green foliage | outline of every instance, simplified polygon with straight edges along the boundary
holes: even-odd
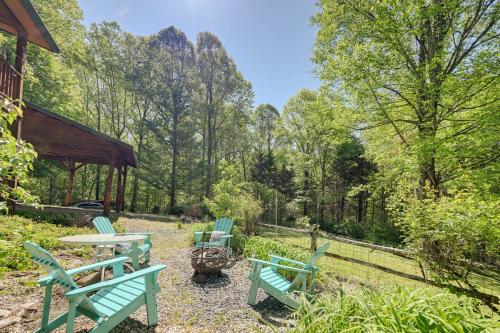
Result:
[[[28,180],[28,174],[32,169],[32,163],[37,155],[30,144],[24,141],[17,142],[16,138],[12,136],[9,127],[18,117],[22,117],[22,110],[17,104],[6,98],[0,97],[0,195],[0,213],[8,211],[7,199],[19,203],[37,203],[37,198],[29,193],[24,187]],[[12,185],[17,181],[17,186]]]
[[[302,262],[307,262],[312,254],[305,251],[291,245],[274,240],[261,237],[255,236],[247,239],[244,246],[243,254],[246,259],[250,257],[268,261],[272,260],[269,255],[271,254]],[[296,273],[284,270],[279,272],[289,279],[293,279],[296,275]],[[286,265],[291,265],[287,263]]]
[[[75,214],[63,213],[53,213],[47,212],[43,210],[30,210],[22,211],[18,210],[14,212],[15,215],[30,219],[37,222],[47,223],[54,224],[60,226],[75,226],[76,218]]]
[[[341,290],[335,295],[326,294],[319,297],[311,303],[304,299],[303,304],[295,315],[297,320],[296,325],[290,332],[304,333],[331,332],[399,332],[403,333],[420,332],[460,333],[469,332],[493,332],[500,327],[498,323],[477,311],[477,302],[469,298],[456,296],[448,292],[437,292],[425,289],[410,290],[399,287],[391,290],[380,291],[363,288],[354,292],[346,292]]]
[[[30,258],[28,253],[23,248],[22,243],[27,240],[32,241],[38,244],[49,251],[63,248],[63,244],[57,238],[75,234],[93,233],[94,229],[70,227],[62,227],[49,223],[34,222],[33,220],[17,216],[9,216],[5,215],[0,217],[0,270],[25,270],[35,268],[35,265]]]
[[[249,183],[239,181],[237,170],[235,166],[223,160],[220,167],[221,171],[221,179],[218,183],[214,185],[213,190],[214,194],[213,199],[205,199],[205,202],[210,211],[216,218],[225,217],[231,218],[244,229],[246,234],[249,235],[254,232],[255,226],[259,219],[262,212],[261,202],[255,198],[248,189]]]
[[[428,264],[439,279],[443,282],[453,282],[464,283],[472,289],[479,287],[470,280],[471,271],[478,270],[481,264],[494,265],[498,262],[500,251],[500,199],[494,195],[484,196],[477,191],[464,189],[439,198],[433,197],[422,199],[410,198],[404,203],[405,213],[402,222],[408,236],[407,240],[414,248],[422,259]]]
[[[377,166],[377,171],[367,187],[382,197],[378,204],[382,212],[382,222],[400,226],[408,241],[442,280],[457,281],[470,287],[469,274],[475,264],[487,264],[498,260],[498,204],[499,200],[498,125],[499,118],[498,79],[500,71],[498,59],[498,3],[494,1],[368,1],[360,2],[320,0],[318,13],[313,19],[319,28],[314,51],[314,60],[323,83],[322,95],[333,105],[327,117],[356,132],[366,147],[366,154]],[[393,207],[387,215],[387,206]]]

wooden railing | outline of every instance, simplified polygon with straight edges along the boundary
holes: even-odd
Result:
[[[15,99],[19,98],[19,90],[20,76],[18,72],[11,66],[2,60],[0,58],[0,96],[6,96]]]

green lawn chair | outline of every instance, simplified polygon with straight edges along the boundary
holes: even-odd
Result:
[[[223,217],[216,220],[213,231],[223,232],[224,234],[220,236],[219,240],[211,240],[207,242],[203,242],[202,238],[203,236],[203,232],[195,232],[195,247],[199,248],[203,246],[206,247],[226,247],[231,254],[231,248],[230,241],[233,236],[231,232],[234,222],[232,219]],[[212,233],[211,231],[206,233]]]
[[[102,216],[100,216],[93,219],[93,223],[99,233],[104,234],[111,234],[115,235],[116,233],[109,219]],[[140,257],[143,257],[145,263],[148,263],[150,259],[150,253],[152,246],[151,237],[153,233],[147,232],[139,232],[135,233],[125,233],[128,234],[136,234],[148,236],[144,242],[144,244],[138,247],[141,252]],[[131,252],[133,251],[128,244],[119,244],[114,247],[117,254],[116,257],[127,256],[125,257],[130,257]]]
[[[157,279],[158,273],[167,267],[163,265],[157,265],[129,274],[124,274],[123,265],[126,258],[116,258],[82,267],[65,271],[52,256],[49,252],[32,242],[24,242],[24,247],[30,254],[32,259],[46,270],[48,275],[38,281],[41,286],[45,287],[45,292],[41,328],[34,332],[41,333],[51,332],[66,322],[66,333],[74,333],[74,325],[76,317],[83,315],[95,321],[96,325],[90,332],[94,333],[103,332],[108,332],[141,306],[146,304],[148,325],[155,325],[158,319],[157,312],[156,294],[160,289]],[[102,268],[104,266],[111,266],[113,271],[113,279],[83,287],[79,287],[74,281],[72,276],[86,271]],[[69,304],[69,310],[49,323],[49,317],[52,295],[52,288],[56,283],[64,289],[64,295]],[[86,296],[92,292],[92,296]]]
[[[318,268],[316,264],[319,258],[323,256],[327,250],[330,244],[329,242],[324,242],[311,257],[307,263],[304,263],[277,256],[271,255],[271,262],[261,260],[252,258],[248,259],[253,263],[253,269],[248,278],[252,281],[248,297],[248,304],[252,305],[256,305],[256,296],[258,288],[262,288],[267,293],[283,303],[295,309],[299,308],[299,301],[294,291],[308,292],[306,291],[314,292],[314,287],[316,275]],[[282,276],[277,269],[282,269],[297,272],[295,279],[291,282]],[[293,267],[280,264],[280,262],[290,263],[299,266],[300,268]],[[311,274],[311,284],[309,290],[307,287],[307,279],[309,274]]]

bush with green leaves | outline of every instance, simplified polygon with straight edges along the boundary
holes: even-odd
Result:
[[[261,201],[255,198],[251,192],[250,184],[239,179],[237,170],[235,166],[224,160],[220,164],[221,174],[221,180],[213,186],[213,199],[205,199],[205,203],[210,211],[216,218],[225,217],[231,218],[244,230],[247,235],[253,234],[256,226],[262,213],[262,208]]]
[[[434,332],[444,333],[485,332],[497,332],[500,327],[497,321],[489,318],[478,310],[477,301],[463,296],[458,296],[446,291],[438,291],[427,289],[418,289],[410,290],[399,287],[390,290],[380,291],[363,288],[355,291],[345,292],[340,289],[336,295],[330,294],[321,295],[314,302],[309,302],[304,298],[301,306],[295,314],[296,324],[290,332],[310,333],[359,332],[396,332],[407,333]]]
[[[22,140],[18,141],[11,133],[9,128],[18,117],[22,117],[22,109],[15,103],[9,99],[0,97],[0,212],[8,210],[8,200],[18,203],[36,203],[38,198],[30,194],[24,187],[28,179],[28,173],[33,170],[32,163],[37,155],[30,144]],[[18,186],[13,186],[16,181]]]
[[[258,236],[254,236],[247,239],[244,247],[243,254],[245,258],[255,258],[267,261],[271,261],[270,254],[302,262],[306,262],[310,259],[311,254],[294,246],[270,239]],[[284,270],[279,270],[283,275],[289,279],[293,279],[297,274],[293,272]],[[286,265],[290,265],[288,262]]]
[[[35,222],[33,220],[18,216],[0,215],[0,272],[11,270],[25,270],[34,268],[35,266],[28,254],[24,249],[22,245],[25,240],[33,241],[49,251],[63,248],[63,244],[57,238],[69,235],[93,233],[95,229],[71,227],[62,227],[51,223]]]
[[[22,211],[17,209],[13,214],[34,220],[33,221],[53,224],[61,226],[75,226],[75,222],[77,219],[75,214],[63,213],[55,213],[47,212],[38,208],[37,210],[28,210]]]
[[[474,291],[477,287],[471,279],[471,272],[476,271],[482,267],[495,266],[499,259],[500,247],[500,201],[498,197],[493,195],[488,196],[480,195],[478,191],[469,190],[449,192],[446,196],[407,200],[402,223],[408,236],[406,240],[424,262],[431,268],[436,278],[445,283],[455,283]]]

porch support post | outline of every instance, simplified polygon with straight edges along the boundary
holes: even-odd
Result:
[[[21,103],[23,92],[23,76],[24,66],[26,62],[27,44],[27,35],[25,31],[18,31],[16,46],[16,50],[15,69],[18,73],[15,84],[13,94],[12,96],[14,100],[18,100],[17,105],[21,108]],[[21,139],[22,127],[22,117],[18,117],[16,121],[13,125],[12,133],[16,138],[19,143]],[[17,188],[18,179],[15,177],[10,186],[13,188]],[[12,211],[16,210],[15,209],[15,201],[11,201]]]
[[[126,185],[127,175],[128,167],[126,163],[123,168],[122,191],[121,195],[122,194],[120,202],[121,202],[121,207],[120,211],[124,211],[125,207],[125,203]]]
[[[69,206],[71,201],[71,196],[73,188],[74,178],[76,172],[75,163],[74,161],[69,161],[67,166],[68,172],[68,177],[66,193],[64,204],[65,208]]]
[[[77,166],[74,160],[69,160],[67,165],[63,164],[69,172],[68,177],[67,187],[65,200],[64,202],[64,206],[67,207],[70,205],[71,201],[71,197],[73,189],[74,182],[74,178],[76,171],[80,168],[86,164],[82,163]]]
[[[117,180],[115,209],[116,212],[119,213],[121,209],[122,189],[122,169],[121,160],[120,162],[117,166]]]
[[[18,34],[16,46],[16,51],[15,68],[19,75],[17,79],[16,87],[12,98],[21,100],[23,96],[23,76],[24,66],[26,62],[27,41],[27,37],[25,32]],[[20,132],[17,133],[20,134]]]
[[[116,163],[117,163],[116,158],[116,154],[115,150],[113,150],[111,159],[109,163],[109,166],[106,180],[104,193],[103,214],[105,215],[109,215],[110,211],[111,198],[112,194],[112,190],[113,174]]]

